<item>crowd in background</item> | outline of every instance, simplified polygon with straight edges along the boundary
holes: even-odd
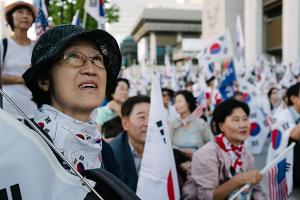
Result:
[[[88,32],[79,27],[71,25],[64,25],[55,27],[44,34],[36,44],[27,37],[27,32],[36,17],[36,9],[23,1],[6,8],[6,18],[14,33],[11,37],[6,40],[6,54],[3,59],[2,78],[3,89],[21,108],[31,118],[43,128],[47,128],[50,137],[56,146],[64,150],[66,157],[72,161],[79,172],[89,169],[104,167],[129,187],[132,191],[136,192],[139,173],[142,160],[148,124],[151,100],[147,93],[142,95],[135,94],[130,96],[130,89],[136,89],[136,85],[124,77],[118,77],[121,63],[120,53],[114,38],[104,31],[98,30]],[[162,87],[162,96],[164,108],[161,112],[167,113],[168,127],[173,149],[180,188],[183,199],[224,199],[230,196],[239,188],[245,184],[249,183],[255,186],[242,194],[257,199],[264,199],[266,194],[260,184],[262,176],[255,168],[255,161],[251,154],[245,147],[244,142],[248,139],[251,126],[249,116],[254,104],[267,115],[276,118],[289,116],[295,127],[290,134],[290,141],[299,141],[300,137],[300,89],[299,76],[293,77],[294,82],[287,87],[279,87],[276,83],[280,81],[268,82],[265,90],[260,93],[260,97],[250,104],[237,80],[234,85],[234,94],[229,98],[224,100],[218,89],[219,79],[215,76],[204,77],[205,84],[198,92],[199,84],[188,79],[184,80],[180,90],[175,91],[167,87]],[[74,132],[75,137],[83,140],[78,147],[88,149],[87,158],[81,162],[79,158],[83,154],[69,155],[67,151],[74,150],[74,138],[66,136],[66,132],[54,131],[50,122],[56,123],[64,127],[64,122],[70,126],[68,132]],[[295,155],[294,162],[294,186],[299,188],[299,160]],[[23,120],[5,100],[2,108],[21,121]],[[77,134],[76,129],[83,131],[82,127],[86,130],[91,130],[91,134]],[[251,75],[257,78],[260,74],[254,70]],[[271,135],[264,145],[269,145]],[[55,46],[54,50],[49,50],[51,44]],[[102,104],[105,95],[107,104]],[[297,143],[295,152],[300,151]],[[99,41],[99,36],[107,39]],[[60,133],[61,137],[55,134]]]

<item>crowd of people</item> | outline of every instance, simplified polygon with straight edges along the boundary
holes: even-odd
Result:
[[[30,4],[20,1],[6,7],[6,19],[13,32],[12,36],[3,41],[5,47],[1,79],[3,86],[3,90],[47,135],[53,143],[74,166],[81,173],[87,170],[103,168],[119,179],[134,192],[136,192],[140,168],[142,162],[149,117],[151,99],[146,95],[138,95],[130,96],[130,88],[133,87],[128,79],[119,77],[121,65],[121,54],[116,40],[108,33],[102,30],[87,31],[77,25],[60,25],[52,28],[46,32],[35,42],[31,41],[27,36],[27,31],[36,18],[36,9]],[[246,184],[252,184],[251,188],[241,194],[244,199],[266,199],[266,194],[260,184],[263,175],[255,168],[255,161],[252,155],[245,147],[244,143],[249,136],[250,128],[249,116],[252,108],[244,101],[242,91],[236,90],[233,96],[226,100],[216,98],[215,77],[211,77],[206,80],[207,90],[201,103],[198,101],[192,90],[191,84],[186,84],[186,88],[176,91],[166,87],[162,88],[162,95],[164,110],[168,117],[168,127],[172,144],[182,199],[225,199],[231,196],[241,187]],[[300,83],[296,82],[283,92],[281,88],[274,86],[269,88],[260,107],[265,113],[277,120],[288,117],[294,126],[290,134],[290,141],[300,141]],[[295,148],[294,167],[294,186],[299,188],[299,160],[296,156],[299,150],[298,143]],[[19,120],[25,120],[8,102],[4,101],[3,109]],[[73,173],[69,166],[62,164],[68,172]],[[195,112],[201,104],[203,112]]]

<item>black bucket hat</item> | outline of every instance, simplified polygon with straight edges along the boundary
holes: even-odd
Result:
[[[121,64],[121,54],[117,43],[113,36],[103,30],[99,29],[91,31],[90,32],[84,29],[79,26],[73,25],[60,25],[52,28],[44,33],[39,39],[35,45],[33,51],[31,59],[31,66],[22,76],[25,82],[25,84],[31,91],[35,88],[37,88],[37,82],[36,80],[40,77],[37,77],[41,71],[45,71],[52,67],[53,62],[60,56],[65,48],[74,40],[83,38],[87,38],[95,42],[101,53],[108,59],[108,63],[105,63],[107,72],[107,77],[106,96],[109,96],[113,91],[114,86],[120,70]]]

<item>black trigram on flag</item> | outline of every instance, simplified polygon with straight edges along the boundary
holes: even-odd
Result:
[[[13,200],[22,200],[21,192],[20,189],[19,184],[15,184],[15,185],[10,186],[10,188],[5,188],[0,190],[0,200],[8,200],[9,191],[10,189],[11,196]]]
[[[164,128],[162,121],[161,120],[157,122],[156,123],[156,124],[159,130],[161,135],[163,138],[164,143],[166,144],[166,140],[164,131],[163,127]]]

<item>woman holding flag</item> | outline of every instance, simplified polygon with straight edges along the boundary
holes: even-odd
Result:
[[[119,175],[119,169],[111,149],[108,144],[103,141],[95,123],[91,121],[91,114],[93,110],[99,106],[106,96],[111,95],[113,89],[121,66],[121,57],[117,42],[110,34],[100,29],[94,30],[89,32],[79,26],[71,25],[60,25],[45,32],[38,40],[33,50],[31,63],[32,67],[27,70],[23,75],[26,85],[32,93],[34,102],[37,104],[39,109],[35,113],[34,120],[46,133],[54,144],[79,173],[83,173],[87,170],[92,170],[103,168],[118,177]],[[70,173],[74,173],[69,167],[62,163],[62,164]],[[103,183],[98,187],[102,190],[107,190]],[[106,193],[110,198],[108,199],[114,199],[113,194]],[[119,180],[118,187],[122,187],[122,183]]]
[[[241,199],[254,199],[258,200],[265,199],[265,195],[262,191],[261,187],[257,184],[261,181],[262,176],[258,171],[254,169],[254,157],[244,148],[244,141],[248,138],[250,130],[250,123],[248,118],[250,111],[247,104],[232,98],[219,104],[213,112],[212,125],[212,131],[217,135],[214,141],[208,143],[204,146],[194,153],[192,161],[191,174],[183,189],[183,193],[184,199],[201,199],[205,200],[216,199],[226,199],[232,195],[241,187],[246,184],[250,184],[254,186],[250,190],[244,191],[241,195]]]
[[[205,122],[202,118],[197,117],[193,112],[195,111],[196,107],[196,99],[191,92],[185,90],[181,90],[183,91],[178,91],[175,95],[175,108],[177,112],[180,116],[180,118],[175,120],[170,123],[170,132],[173,146],[183,152],[187,156],[191,159],[194,152],[199,148],[212,139],[212,134],[209,128],[209,124]]]

